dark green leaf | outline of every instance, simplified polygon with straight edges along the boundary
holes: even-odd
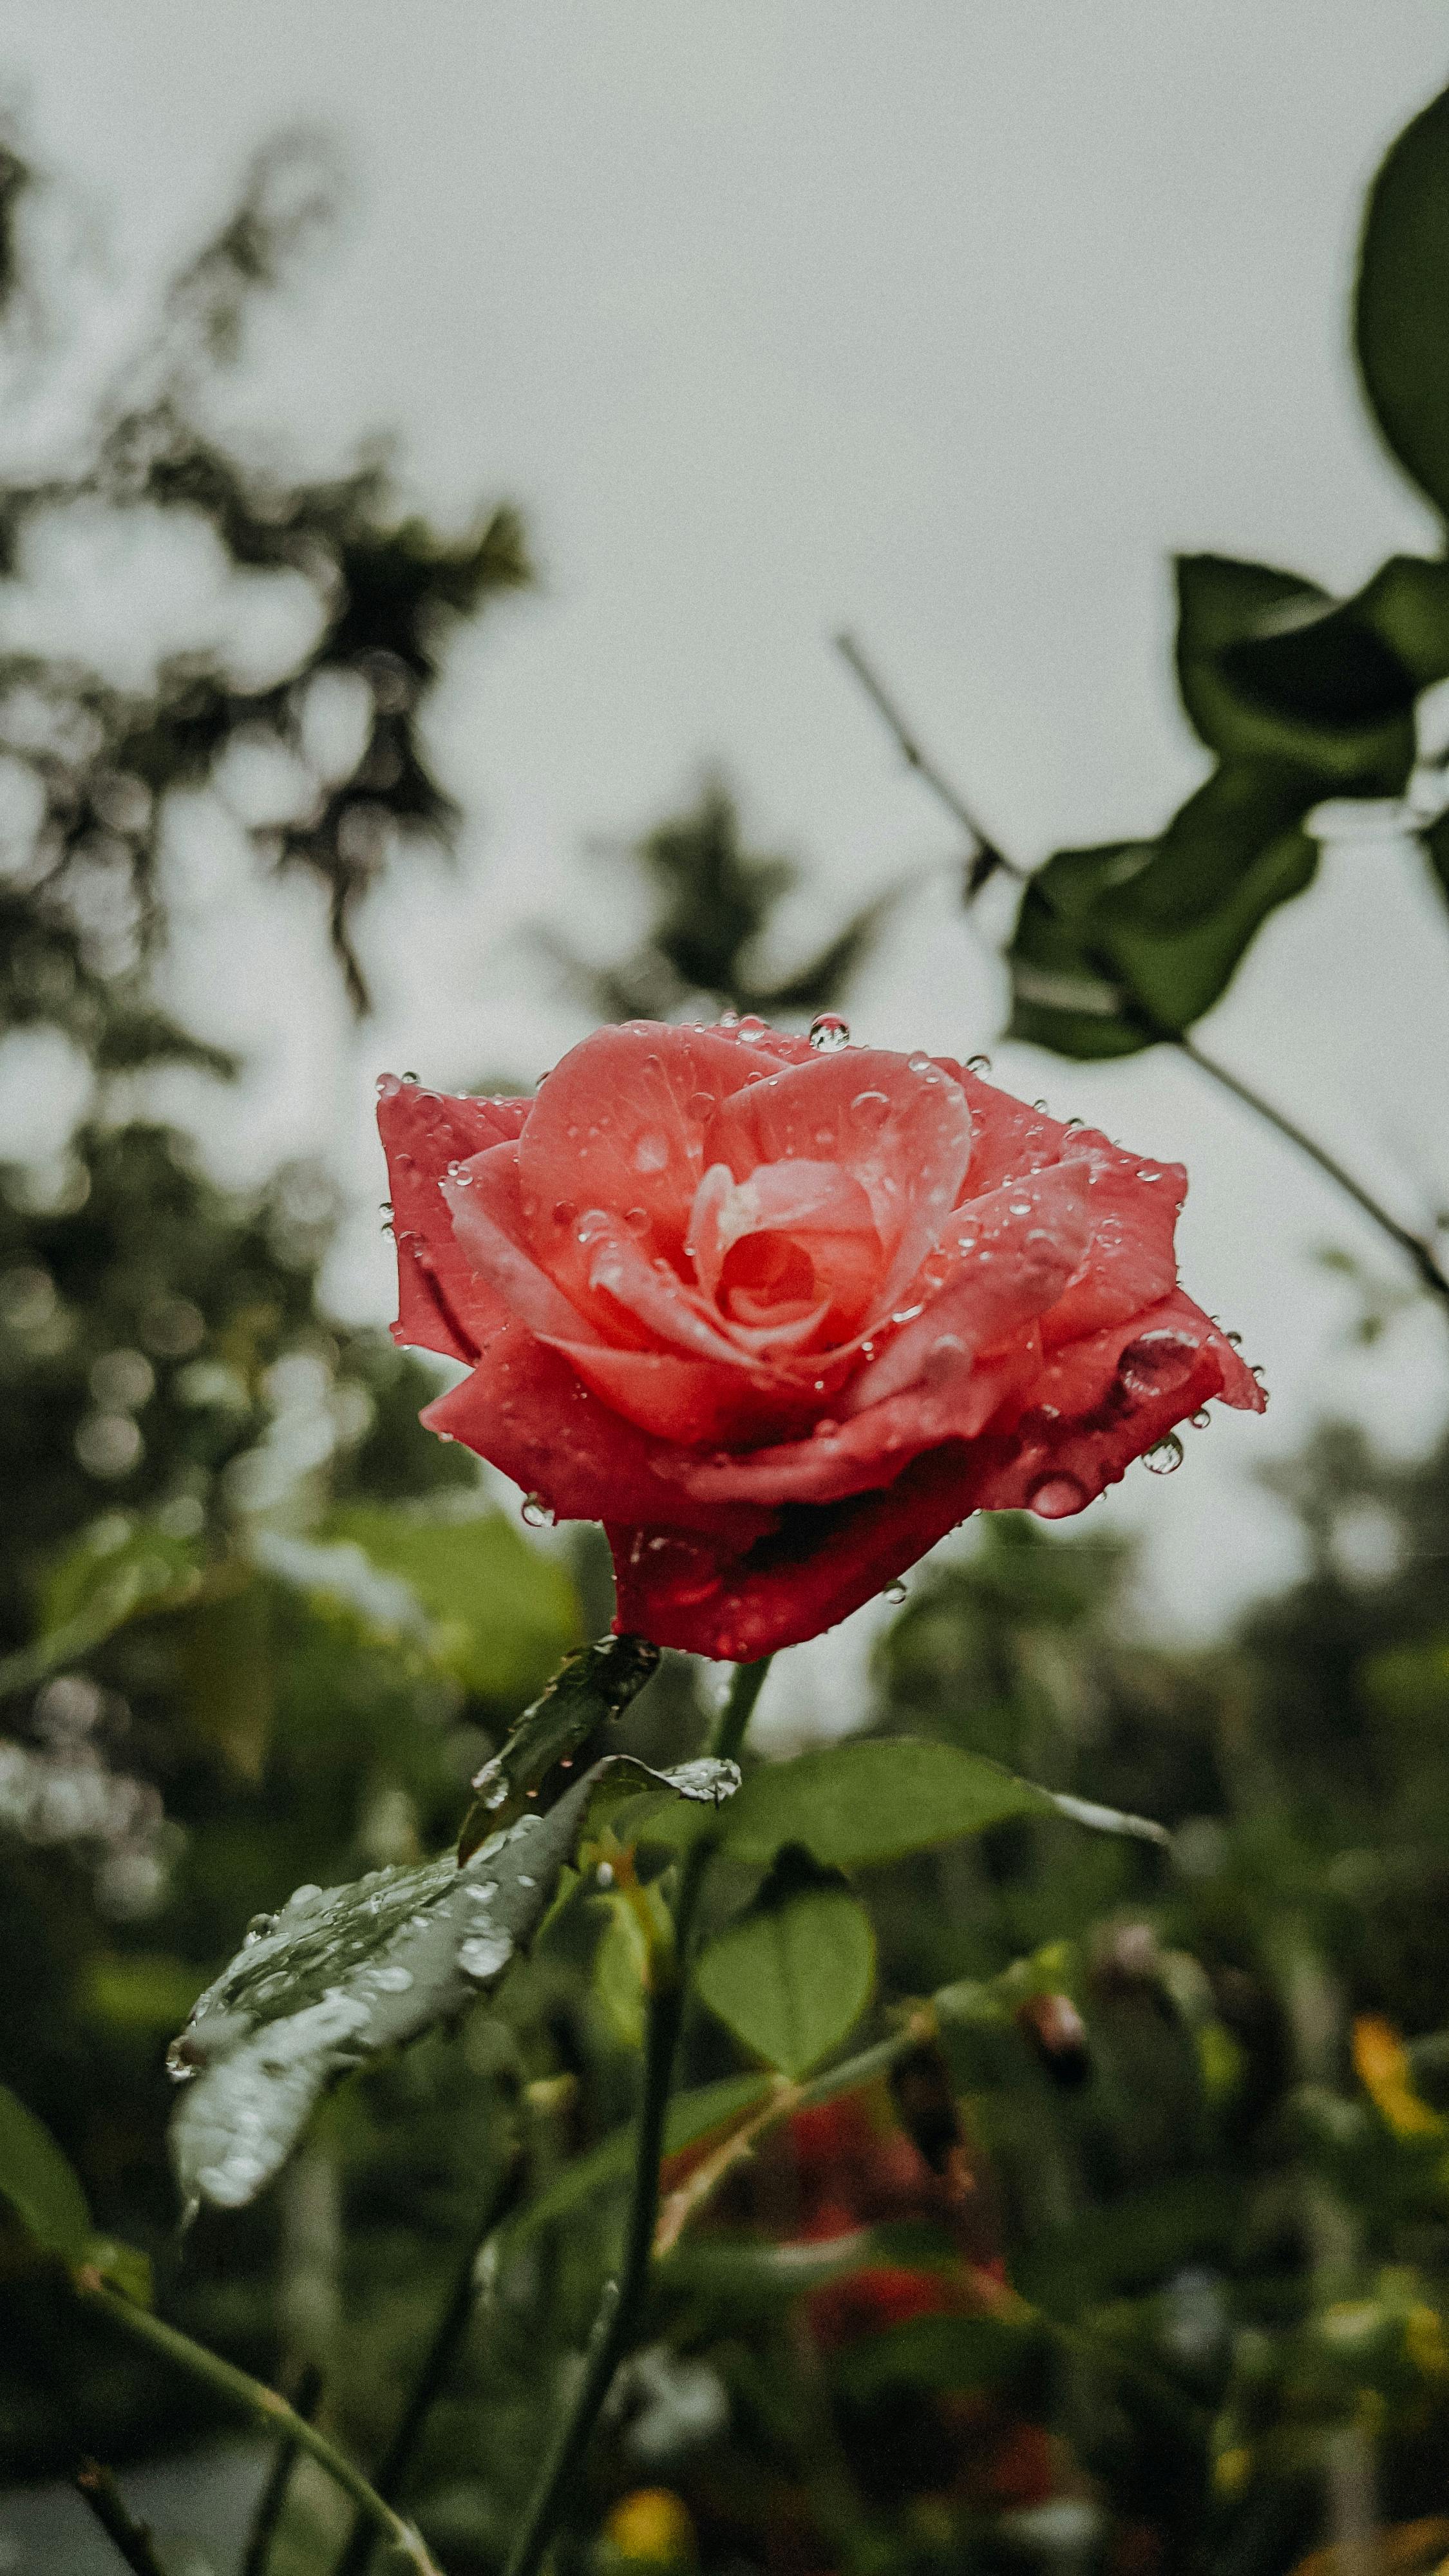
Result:
[[[1069,2318],[1098,2300],[1133,2286],[1144,2286],[1205,2255],[1231,2256],[1245,2223],[1241,2185],[1217,2173],[1183,2174],[1108,2206],[1089,2210],[1067,2225],[1040,2235],[1012,2260],[1012,2278],[1018,2289],[1053,2315]]]
[[[610,1636],[570,1654],[538,1699],[520,1716],[499,1753],[486,1764],[473,1783],[477,1793],[459,1837],[459,1857],[466,1860],[485,1837],[520,1814],[528,1793],[536,1791],[561,1758],[573,1758],[606,1724],[618,1718],[658,1667],[661,1651],[646,1638]]]
[[[0,1661],[0,1694],[33,1688],[48,1672],[88,1654],[129,1621],[147,1613],[179,1607],[194,1598],[203,1583],[197,1543],[169,1536],[144,1523],[114,1546],[105,1525],[83,1537],[53,1565],[40,1590],[38,1635],[31,1645]]]
[[[8,2200],[34,2242],[73,2267],[87,2260],[92,2241],[91,2218],[79,2177],[44,2126],[7,2086],[0,2085],[0,2194]]]
[[[1183,703],[1199,736],[1225,763],[1262,763],[1306,773],[1301,812],[1331,794],[1392,795],[1401,790],[1415,756],[1412,717],[1401,696],[1390,698],[1387,713],[1371,702],[1383,692],[1385,655],[1393,653],[1394,613],[1389,601],[1386,634],[1359,638],[1357,665],[1348,669],[1348,640],[1338,639],[1338,694],[1349,702],[1345,708],[1311,715],[1265,694],[1255,668],[1251,687],[1241,677],[1243,650],[1325,622],[1335,606],[1318,586],[1265,566],[1213,555],[1178,558],[1177,669]],[[1354,693],[1371,701],[1366,714],[1352,712]],[[1334,637],[1330,635],[1327,660],[1335,659]]]
[[[704,1831],[718,1831],[725,1855],[747,1866],[768,1866],[785,1846],[796,1844],[823,1867],[846,1869],[885,1863],[1024,1815],[1065,1815],[1098,1829],[1166,1842],[1160,1825],[1082,1804],[1015,1777],[986,1758],[934,1740],[893,1737],[854,1740],[756,1770],[717,1825],[700,1814],[671,1806],[649,1820],[641,1838],[678,1844]]]
[[[515,1957],[530,1944],[548,1910],[559,1874],[602,1806],[645,1785],[714,1804],[739,1778],[731,1765],[696,1763],[668,1775],[618,1755],[599,1764],[543,1814],[529,1812],[487,1841],[461,1868],[453,1855],[419,1866],[382,1869],[347,1887],[298,1890],[280,1915],[260,1920],[231,1964],[201,1997],[168,2062],[189,2086],[172,2125],[173,2157],[184,2198],[237,2208],[253,2200],[285,2161],[322,2092],[352,2067],[417,2037],[495,1987]]]
[[[1152,858],[1156,844],[1142,841],[1058,852],[1038,870],[1024,892],[1007,956],[1013,985],[1009,1036],[1043,1045],[1082,1061],[1131,1053],[1152,1042],[1152,1036],[1126,1010],[1114,967],[1093,957],[1095,907],[1110,890],[1130,884]]]
[[[1356,347],[1366,393],[1385,441],[1402,466],[1441,511],[1449,512],[1449,205],[1449,93],[1437,96],[1393,143],[1370,192],[1360,250],[1356,306]]]
[[[1249,698],[1278,719],[1321,726],[1367,725],[1409,715],[1420,690],[1449,675],[1449,564],[1398,556],[1385,563],[1357,597],[1294,624],[1279,626],[1231,645],[1223,656],[1223,672]]]
[[[749,1909],[706,1947],[695,1967],[694,1982],[703,2000],[749,2051],[793,2078],[802,2075],[842,2043],[869,2001],[875,1974],[875,1940],[869,1917],[845,1885],[804,1882],[786,1854]]]

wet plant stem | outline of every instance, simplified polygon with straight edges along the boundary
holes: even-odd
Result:
[[[267,2430],[310,2454],[371,2520],[378,2532],[423,2576],[442,2576],[419,2533],[388,2505],[352,2461],[273,2389],[216,2355],[168,2323],[109,2288],[97,2275],[81,2272],[74,2285],[87,2306],[100,2311],[134,2339],[146,2345],[244,2411]]]
[[[579,2384],[548,2454],[502,2576],[536,2576],[552,2539],[616,2372],[630,2345],[648,2281],[660,2200],[660,2174],[667,2109],[682,2018],[694,1920],[715,1845],[702,1835],[684,1856],[674,1908],[673,1939],[656,1954],[646,2027],[643,2086],[631,2193],[619,2270],[607,2287],[594,2322]],[[770,1662],[768,1658],[735,1669],[728,1696],[713,1731],[709,1751],[718,1758],[735,1759],[741,1747]]]
[[[1199,1048],[1187,1032],[1164,1025],[1139,998],[1121,986],[1121,969],[1115,961],[1088,953],[1088,960],[1115,987],[1125,1015],[1141,1027],[1146,1043],[1167,1044],[1304,1156],[1410,1260],[1423,1287],[1449,1309],[1449,1278],[1429,1238],[1404,1225],[1322,1144],[1250,1084]],[[892,736],[902,758],[971,840],[977,865],[989,872],[1000,871],[1024,886],[1036,881],[1035,873],[1008,856],[985,831],[945,771],[922,746],[914,729],[855,637],[843,632],[835,638],[838,651]]]
[[[133,2518],[110,2469],[88,2458],[76,2469],[73,2482],[79,2495],[129,2568],[138,2576],[166,2576],[147,2529]]]
[[[271,2548],[286,2502],[297,2457],[297,2445],[285,2435],[278,2445],[270,2472],[257,2504],[240,2569],[240,2576],[265,2576]],[[302,2370],[292,2402],[299,2416],[309,2423],[314,2419],[321,2397],[322,2375],[315,2365],[309,2364]]]
[[[524,2160],[515,2152],[488,2196],[480,2222],[474,2229],[393,2434],[374,2475],[373,2486],[386,2505],[393,2506],[401,2494],[426,2418],[448,2379],[474,2313],[478,2296],[480,2263],[492,2236],[508,2215],[519,2192]],[[366,2576],[378,2538],[376,2524],[359,2505],[333,2576]]]

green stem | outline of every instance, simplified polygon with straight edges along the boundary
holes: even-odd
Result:
[[[607,2287],[595,2319],[578,2390],[548,2452],[521,2529],[506,2563],[503,2576],[537,2576],[616,2372],[628,2348],[647,2284],[659,2205],[665,2120],[683,2011],[688,1958],[696,1911],[714,1849],[708,1837],[692,1843],[682,1864],[670,1950],[656,1959],[646,2035],[643,2088],[631,2197],[618,2273]],[[727,1701],[712,1731],[710,1751],[720,1758],[734,1759],[741,1747],[770,1662],[767,1658],[735,1669]]]
[[[135,2576],[166,2576],[147,2528],[133,2519],[110,2469],[88,2458],[76,2470],[73,2482],[82,2499]]]
[[[269,2476],[258,2501],[241,2566],[240,2576],[265,2576],[272,2543],[283,2512],[296,2463],[297,2449],[292,2439],[285,2437],[278,2444]],[[300,2374],[294,2401],[297,2413],[309,2423],[316,2414],[323,2382],[319,2369],[309,2363]]]
[[[375,2491],[388,2506],[397,2503],[426,2418],[446,2382],[473,2315],[478,2293],[479,2262],[489,2241],[510,2210],[519,2188],[523,2160],[515,2153],[489,2195],[480,2223],[475,2227],[391,2441],[375,2473]],[[372,2518],[359,2507],[333,2576],[366,2576],[378,2535]]]
[[[1241,1078],[1201,1050],[1186,1032],[1166,1025],[1121,980],[1121,969],[1113,959],[1086,951],[1088,959],[1115,989],[1125,1015],[1140,1028],[1147,1042],[1168,1044],[1308,1159],[1410,1259],[1425,1289],[1449,1306],[1449,1279],[1429,1239],[1402,1224],[1327,1148]],[[856,640],[847,633],[836,637],[837,647],[896,742],[899,753],[972,840],[978,860],[1024,884],[1035,882],[1034,873],[1006,855],[982,828],[962,796],[932,757],[924,751],[910,724]]]
[[[76,2280],[77,2295],[112,2318],[121,2329],[164,2356],[298,2448],[306,2450],[369,2517],[377,2529],[424,2576],[442,2576],[420,2534],[388,2505],[351,2461],[273,2389],[206,2349],[184,2333],[110,2289],[98,2277],[83,2275]]]

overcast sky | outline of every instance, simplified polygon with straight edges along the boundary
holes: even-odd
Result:
[[[1153,830],[1202,770],[1169,686],[1170,551],[1219,548],[1351,586],[1389,549],[1432,544],[1427,517],[1375,448],[1347,363],[1345,301],[1362,187],[1392,133],[1445,77],[1449,6],[1430,0],[727,0],[498,5],[472,0],[13,0],[0,19],[0,67],[45,159],[82,185],[104,295],[91,325],[122,340],[142,289],[215,218],[255,142],[299,118],[332,129],[354,176],[344,232],[259,331],[239,407],[308,463],[337,461],[371,428],[395,427],[408,483],[445,514],[506,495],[525,511],[544,584],[461,643],[438,707],[438,761],[469,812],[463,867],[384,897],[367,937],[382,1010],[353,1050],[320,967],[308,900],[262,904],[233,852],[196,871],[187,900],[187,1006],[253,1050],[253,1075],[211,1129],[226,1168],[252,1170],[299,1141],[326,1145],[367,1209],[337,1261],[336,1295],[380,1315],[388,1293],[367,1114],[379,1062],[447,1081],[505,1066],[532,1079],[580,1026],[528,961],[519,925],[540,913],[618,943],[617,882],[588,843],[647,825],[716,758],[740,784],[754,836],[809,863],[813,926],[904,866],[952,850],[941,816],[898,766],[827,642],[846,620],[873,646],[927,735],[1016,853]],[[1402,1448],[1432,1437],[1446,1405],[1443,1322],[1417,1313],[1368,1360],[1345,1345],[1351,1303],[1311,1258],[1331,1238],[1394,1276],[1394,1260],[1315,1177],[1181,1066],[1154,1057],[1099,1071],[997,1047],[1005,1078],[1193,1170],[1181,1255],[1191,1292],[1242,1331],[1274,1394],[1267,1425],[1222,1419],[1167,1484],[1134,1470],[1098,1518],[1150,1530],[1149,1599],[1197,1624],[1285,1565],[1281,1523],[1249,1475],[1329,1408],[1360,1413]],[[1327,1137],[1414,1220],[1448,1198],[1449,929],[1412,852],[1385,837],[1330,852],[1318,890],[1274,923],[1203,1038]],[[988,1048],[1003,1013],[999,974],[944,897],[923,896],[855,1000],[856,1033],[882,1044]]]

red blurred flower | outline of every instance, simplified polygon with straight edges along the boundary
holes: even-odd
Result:
[[[1052,1520],[1076,1512],[1209,1397],[1261,1410],[1262,1394],[1225,1337],[1177,1287],[1172,1235],[1186,1176],[1048,1118],[947,1060],[852,1047],[823,1054],[750,1020],[706,1029],[634,1022],[592,1035],[565,1056],[533,1101],[454,1098],[385,1078],[379,1115],[392,1178],[400,1277],[399,1337],[471,1363],[471,1374],[424,1417],[496,1464],[560,1517],[603,1520],[615,1554],[619,1628],[721,1658],[748,1660],[831,1626],[974,1510],[1026,1507]]]

